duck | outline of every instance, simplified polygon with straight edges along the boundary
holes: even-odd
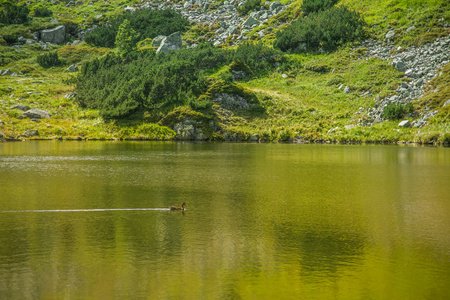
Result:
[[[181,203],[181,207],[174,206],[170,206],[170,210],[179,210],[184,211],[184,206],[186,206],[186,204],[187,203],[183,202]]]

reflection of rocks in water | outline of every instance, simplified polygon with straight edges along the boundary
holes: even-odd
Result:
[[[292,228],[281,227],[277,231],[277,239],[279,239],[278,247],[283,247],[283,251],[295,251],[296,256],[298,256],[303,269],[307,272],[319,272],[334,273],[338,272],[339,267],[348,265],[356,261],[364,252],[365,238],[361,233],[355,232],[325,231],[319,229],[316,231],[312,230],[298,231]]]

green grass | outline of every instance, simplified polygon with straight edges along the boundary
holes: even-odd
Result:
[[[445,101],[450,98],[450,65],[441,70],[442,74],[427,84],[425,96],[413,103],[418,111],[439,109],[438,115],[430,120],[424,128],[398,128],[398,121],[388,121],[369,127],[357,127],[346,129],[345,125],[357,125],[368,109],[375,104],[374,97],[392,94],[401,82],[401,75],[387,62],[375,59],[367,60],[358,60],[364,49],[355,51],[349,45],[333,53],[321,54],[288,55],[288,60],[296,63],[289,69],[281,70],[240,83],[246,90],[255,93],[265,112],[226,112],[214,104],[206,121],[213,119],[227,134],[213,133],[212,138],[218,140],[234,135],[244,140],[257,133],[262,141],[291,141],[295,138],[310,141],[395,143],[404,141],[420,143],[450,143],[450,106],[442,108]],[[20,52],[0,44],[0,68],[25,73],[17,77],[8,76],[0,77],[0,131],[8,138],[22,138],[26,130],[37,129],[43,139],[173,139],[176,135],[167,125],[165,121],[180,115],[180,111],[170,114],[156,112],[148,116],[140,116],[136,120],[105,122],[97,110],[83,109],[77,106],[72,99],[64,99],[64,95],[74,91],[73,77],[77,75],[65,71],[70,64],[77,64],[79,68],[88,60],[102,56],[114,50],[92,47],[83,43],[76,46],[56,46],[52,48],[63,62],[62,66],[44,69],[37,64],[36,57],[45,52],[37,45],[22,46]],[[359,11],[367,21],[370,35],[382,40],[391,27],[396,31],[394,42],[403,46],[420,45],[441,36],[450,34],[449,30],[442,27],[445,22],[450,22],[450,4],[444,0],[343,0],[338,3]],[[90,1],[83,1],[83,5],[66,7],[36,0],[29,0],[31,12],[37,6],[45,6],[53,11],[53,18],[35,18],[27,24],[0,27],[0,36],[12,34],[32,38],[30,32],[73,21],[82,27],[88,24],[102,24],[110,17],[122,11],[121,7],[141,2],[124,0],[95,1],[89,6]],[[22,104],[49,111],[53,117],[36,123],[28,119],[16,119],[22,112],[10,107],[16,104]],[[193,25],[182,37],[193,42],[201,41],[217,29],[209,24]],[[284,26],[277,27],[277,18],[273,17],[260,27],[250,32],[250,36],[262,29],[275,25],[273,32],[264,38],[263,42],[270,45],[276,36],[272,34]],[[301,0],[293,2],[289,9],[278,17],[288,21],[301,16]],[[216,78],[227,70],[218,68],[211,77]],[[337,88],[341,85],[348,86],[351,92],[347,94]],[[414,25],[418,28],[406,33],[405,29]],[[48,21],[57,17],[58,23],[52,24]],[[372,96],[361,96],[369,89]],[[147,47],[142,47],[143,51],[155,51]],[[284,72],[289,78],[282,78]],[[103,15],[99,20],[96,15]]]

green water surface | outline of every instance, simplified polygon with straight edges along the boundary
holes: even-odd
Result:
[[[267,144],[140,142],[42,142],[0,143],[0,299],[450,299],[450,148],[417,147]],[[166,210],[171,205],[179,205],[184,201],[188,206],[184,213]],[[155,210],[120,210],[132,208],[149,208]]]

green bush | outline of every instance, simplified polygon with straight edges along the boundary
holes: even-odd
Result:
[[[59,55],[55,52],[48,52],[50,53],[45,53],[37,57],[37,61],[39,65],[45,68],[49,68],[54,66],[58,66],[62,63],[58,56]]]
[[[309,14],[308,17],[299,19],[286,28],[285,30],[278,33],[275,41],[274,46],[284,51],[300,52],[308,50],[317,50],[322,47],[325,50],[334,50],[341,45],[361,39],[365,37],[364,27],[366,24],[359,13],[350,10],[343,6],[338,7],[333,7],[327,10]]]
[[[50,17],[54,14],[53,13],[50,9],[43,7],[39,7],[34,10],[34,17]]]
[[[238,8],[238,12],[242,15],[244,15],[253,10],[260,7],[261,3],[261,0],[247,0],[243,5]]]
[[[90,44],[100,47],[104,47],[113,48],[115,45],[115,39],[119,30],[120,25],[124,22],[125,19],[129,21],[131,28],[138,32],[139,36],[136,42],[149,38],[153,38],[159,35],[169,35],[178,31],[183,32],[187,30],[189,23],[181,14],[173,10],[157,10],[144,9],[133,12],[127,12],[121,15],[117,16],[110,20],[107,25],[103,25],[85,35],[85,41]]]
[[[29,9],[24,5],[16,6],[18,5],[8,5],[5,10],[1,11],[0,12],[0,23],[2,23],[6,25],[13,24],[21,24],[26,23],[29,19]]]
[[[236,62],[240,61],[249,67],[253,73],[259,74],[270,71],[275,68],[277,63],[281,64],[284,59],[284,55],[278,50],[273,49],[268,47],[261,43],[254,44],[252,43],[244,43],[237,48],[235,53],[233,57],[233,61]]]
[[[391,103],[386,106],[383,110],[383,118],[387,119],[392,121],[401,119],[407,114],[412,112],[414,108],[413,107],[412,103],[408,103],[404,105],[402,104],[395,104]]]
[[[14,35],[7,35],[3,36],[3,38],[8,45],[10,45],[18,42],[18,37]]]
[[[340,0],[303,0],[303,2],[301,8],[305,16],[306,15],[315,12],[323,11],[332,7]]]

